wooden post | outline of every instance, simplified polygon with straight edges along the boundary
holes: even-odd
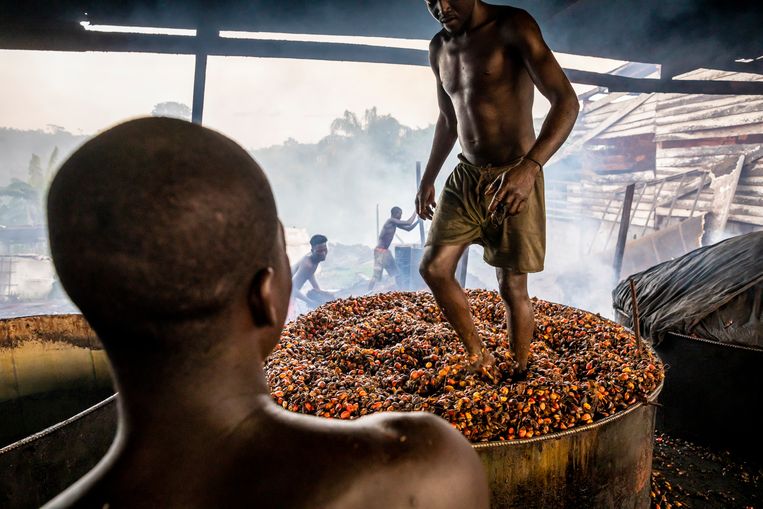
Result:
[[[637,346],[637,350],[640,356],[642,352],[640,332],[640,319],[639,314],[637,297],[635,284],[633,279],[629,279],[629,282],[631,294],[632,314],[633,324]]]
[[[627,237],[631,216],[631,210],[635,189],[635,184],[629,184],[626,188],[621,217],[620,224],[613,265],[615,280],[619,280],[622,267],[625,245],[627,241]]]
[[[417,160],[416,165],[416,178],[417,188],[416,186],[417,191],[420,186],[421,182],[421,162]],[[423,220],[422,222],[420,219],[419,224],[420,241],[420,245],[423,249],[425,242],[425,236]]]

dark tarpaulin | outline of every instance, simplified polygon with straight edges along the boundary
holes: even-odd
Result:
[[[642,335],[659,344],[667,331],[701,337],[706,339],[752,346],[763,346],[763,323],[761,319],[761,292],[763,288],[763,232],[756,232],[729,239],[713,245],[697,249],[679,258],[662,263],[629,277],[635,282]],[[613,293],[613,306],[625,316],[624,324],[633,327],[630,286],[627,279],[618,284]]]

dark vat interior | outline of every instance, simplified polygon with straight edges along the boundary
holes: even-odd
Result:
[[[696,443],[727,450],[754,462],[760,462],[763,455],[763,443],[760,439],[759,407],[763,350],[733,345],[668,333],[666,338],[654,348],[666,365],[666,376],[660,400],[662,406],[658,409],[656,424],[658,430]]]

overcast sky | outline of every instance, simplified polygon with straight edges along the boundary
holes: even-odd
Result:
[[[429,67],[306,60],[229,57],[209,57],[204,116],[205,125],[221,130],[251,150],[280,143],[291,137],[301,142],[315,142],[328,133],[331,121],[347,110],[359,113],[376,106],[380,114],[390,114],[410,127],[423,127],[436,121],[437,109],[433,76]],[[44,129],[48,125],[57,125],[75,133],[92,134],[124,119],[149,114],[156,102],[175,101],[191,105],[194,60],[193,56],[126,53],[99,53],[41,52],[0,50],[0,126],[22,129]],[[607,72],[623,64],[618,61],[558,54],[557,58],[564,67]],[[537,93],[534,112],[539,117],[546,113],[549,104]],[[425,48],[428,41],[404,41],[404,46]],[[389,45],[401,45],[400,40],[389,40]],[[575,86],[579,93],[591,87]]]

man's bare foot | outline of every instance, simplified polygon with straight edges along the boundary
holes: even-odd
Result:
[[[491,353],[482,348],[481,352],[469,355],[467,369],[470,372],[484,375],[494,381],[493,371],[495,366],[495,359]]]
[[[518,363],[514,363],[513,367],[512,367],[510,379],[514,382],[518,382],[525,381],[528,375],[528,371],[527,367],[521,368]]]

